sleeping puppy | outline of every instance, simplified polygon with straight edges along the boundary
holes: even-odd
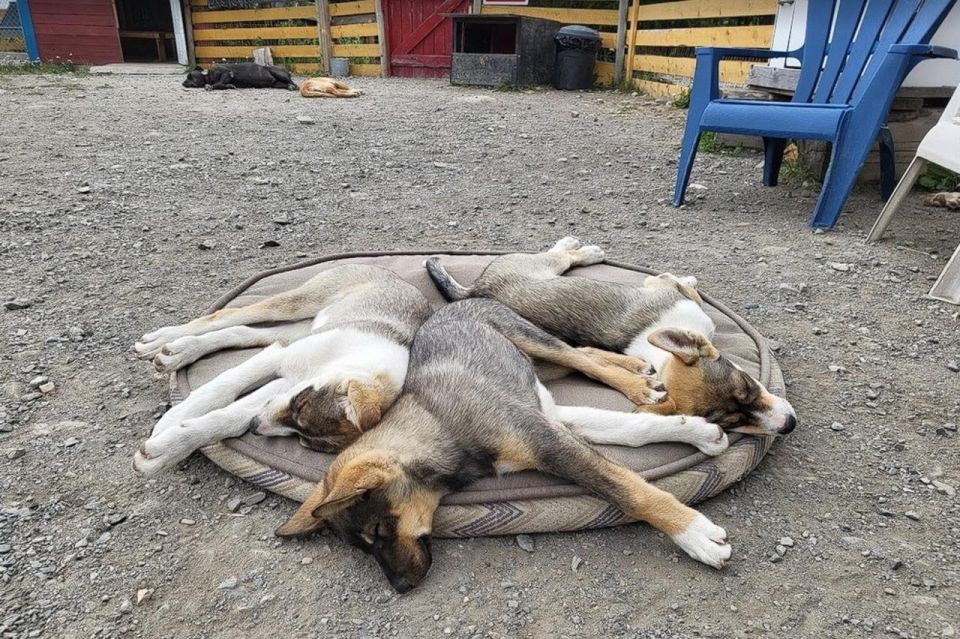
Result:
[[[351,98],[361,95],[361,91],[351,89],[349,86],[335,79],[324,77],[316,77],[304,81],[300,88],[300,93],[302,97],[312,98],[315,97],[324,98],[331,97],[335,98],[342,97]]]
[[[288,71],[280,67],[274,66],[265,66],[250,62],[243,63],[218,64],[208,71],[199,66],[189,73],[183,83],[185,88],[203,88],[209,90],[219,90],[245,88],[273,88],[294,90],[299,88],[293,81]]]

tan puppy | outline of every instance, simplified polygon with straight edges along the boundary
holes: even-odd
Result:
[[[318,77],[309,79],[303,82],[300,87],[300,93],[302,97],[311,98],[315,97],[322,98],[327,98],[331,97],[336,98],[344,97],[349,98],[361,95],[360,90],[354,90],[345,84],[335,79],[324,77]]]

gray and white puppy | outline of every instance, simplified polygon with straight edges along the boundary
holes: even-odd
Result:
[[[497,300],[546,331],[574,345],[595,347],[638,357],[651,364],[668,392],[665,402],[637,409],[656,413],[700,415],[728,430],[752,434],[787,434],[796,427],[796,415],[789,402],[770,393],[765,387],[720,353],[710,340],[716,327],[705,311],[693,277],[678,278],[668,273],[647,278],[642,287],[571,276],[560,276],[572,267],[599,263],[605,259],[604,251],[598,246],[583,246],[574,238],[566,237],[547,252],[532,254],[508,254],[492,261],[470,288],[461,285],[445,270],[436,257],[427,260],[426,269],[443,296],[450,301],[478,297]]]

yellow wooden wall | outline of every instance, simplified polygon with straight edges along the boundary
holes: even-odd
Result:
[[[208,10],[206,0],[191,0],[191,26],[195,56],[198,63],[204,65],[218,62],[249,61],[255,48],[269,46],[276,62],[298,74],[314,74],[320,71],[321,54],[317,24],[317,7],[313,1],[297,6],[234,10]],[[350,73],[354,75],[380,75],[380,50],[374,0],[329,0],[330,32],[332,42],[331,57],[346,57],[351,59]]]

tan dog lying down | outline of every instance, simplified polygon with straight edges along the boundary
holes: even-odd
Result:
[[[331,97],[344,97],[349,98],[361,95],[360,90],[354,90],[345,84],[335,79],[323,77],[309,79],[303,82],[300,87],[300,92],[301,96],[309,98],[316,97],[322,98]]]
[[[960,192],[940,192],[923,198],[923,205],[932,206],[946,207],[950,209],[960,209]]]

